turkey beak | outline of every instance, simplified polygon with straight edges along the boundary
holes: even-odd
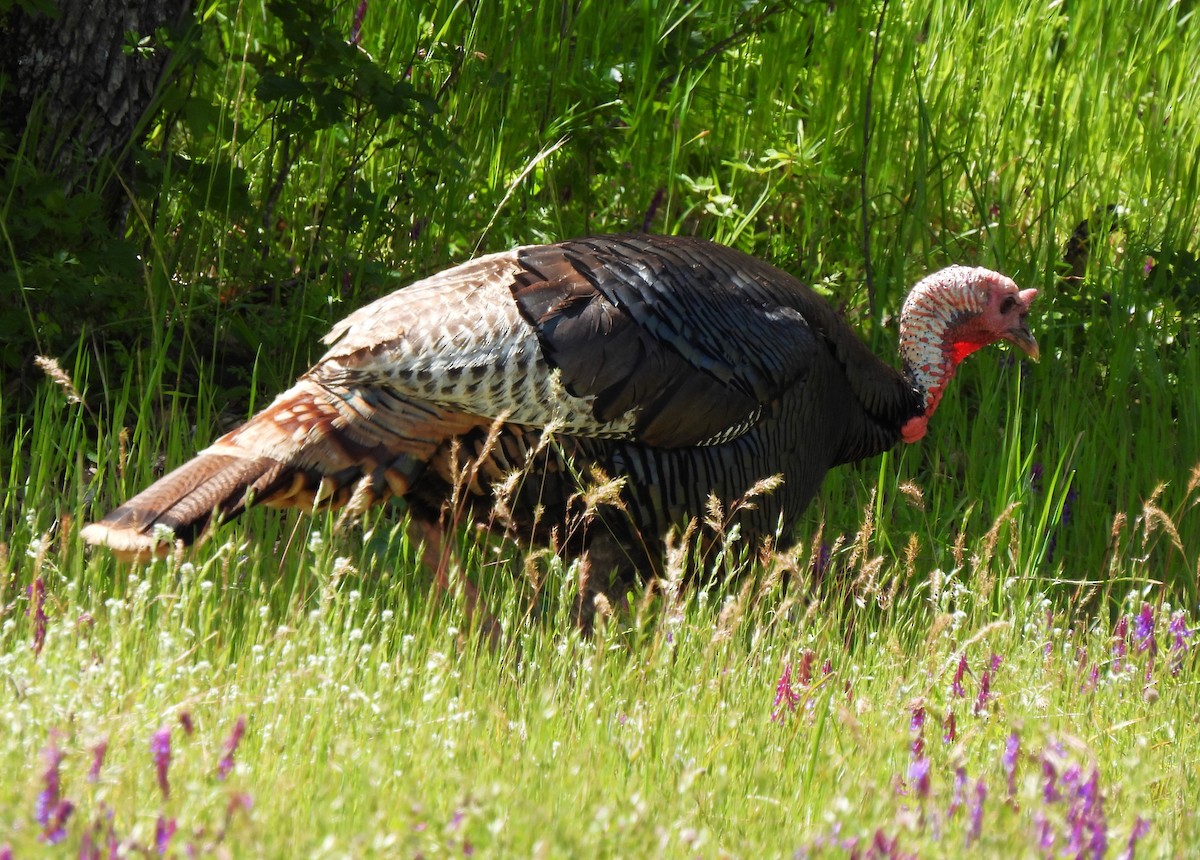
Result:
[[[1023,320],[1020,324],[1005,331],[1003,337],[1027,354],[1036,363],[1040,358],[1040,349],[1034,337]]]
[[[1024,352],[1035,362],[1040,360],[1040,350],[1036,340],[1028,328],[1026,316],[1029,306],[1037,295],[1037,289],[1026,289],[1019,292],[1021,304],[1025,311],[1019,316],[1017,324],[1006,330],[1002,337],[1012,343]]]

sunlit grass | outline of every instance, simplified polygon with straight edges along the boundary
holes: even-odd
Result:
[[[700,4],[371,3],[362,48],[439,101],[435,119],[455,144],[440,153],[343,123],[306,139],[263,229],[268,188],[281,167],[268,106],[251,99],[269,17],[254,5],[216,5],[205,14],[227,65],[202,83],[223,111],[211,135],[193,126],[171,139],[190,159],[221,152],[250,177],[246,205],[212,179],[204,209],[165,176],[158,220],[134,220],[144,254],[148,336],[140,352],[111,354],[87,333],[60,363],[85,403],[48,380],[30,414],[0,416],[14,431],[0,453],[0,679],[9,696],[0,716],[0,840],[18,858],[56,849],[239,856],[901,856],[1124,856],[1179,856],[1200,842],[1196,646],[1200,360],[1191,344],[1200,291],[1194,266],[1200,185],[1196,32],[1182,3],[1074,14],[1063,4],[889,4],[887,11],[850,4],[749,5],[725,1]],[[892,321],[907,283],[945,262],[984,262],[1041,291],[1032,322],[1045,358],[1030,367],[995,349],[966,364],[922,443],[830,476],[790,552],[752,564],[733,546],[710,584],[635,590],[584,640],[571,624],[578,569],[463,537],[461,557],[506,631],[499,649],[483,647],[454,596],[438,595],[400,525],[401,508],[373,512],[357,527],[257,510],[186,555],[132,570],[78,545],[77,528],[187,457],[317,357],[316,335],[355,304],[481,250],[643,225],[727,240],[800,274],[843,308],[881,356],[895,348]],[[1073,279],[1062,261],[1067,237],[1087,217],[1093,240]],[[863,150],[866,85],[877,46],[868,151]],[[862,227],[866,205],[876,313],[871,316]],[[328,26],[349,29],[353,4],[335,9]],[[265,303],[247,294],[264,282],[279,295]],[[1102,212],[1124,206],[1111,235]]]
[[[1014,576],[1000,545],[969,552],[961,568],[932,572],[920,582],[853,549],[859,538],[821,563],[804,550],[770,564],[810,575],[823,564],[821,584],[772,576],[658,597],[634,595],[632,607],[602,619],[592,640],[583,640],[568,622],[573,572],[554,569],[560,591],[539,602],[519,577],[498,580],[489,597],[507,631],[501,648],[490,649],[463,625],[454,601],[431,594],[397,533],[377,545],[377,519],[365,535],[327,536],[320,521],[300,527],[286,575],[258,539],[238,528],[181,563],[170,559],[111,579],[112,565],[31,542],[27,559],[8,559],[46,591],[16,596],[2,630],[4,675],[15,694],[0,759],[10,774],[1,797],[9,841],[20,846],[53,836],[56,820],[37,822],[37,797],[48,787],[49,750],[58,750],[58,797],[72,802],[63,840],[116,838],[127,850],[152,846],[172,826],[171,849],[278,855],[585,854],[635,853],[841,856],[880,840],[897,853],[952,857],[966,850],[1058,853],[1081,840],[1124,845],[1142,818],[1149,851],[1199,839],[1192,802],[1196,662],[1189,618],[1144,588],[1124,595],[1115,622],[1039,597],[1035,581]],[[230,737],[241,719],[246,733],[231,751]]]

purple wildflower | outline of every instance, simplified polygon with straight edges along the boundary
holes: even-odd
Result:
[[[1043,800],[1046,805],[1061,800],[1062,796],[1057,787],[1058,777],[1057,769],[1053,762],[1047,757],[1043,755],[1042,760],[1042,772],[1044,781],[1043,790]]]
[[[825,575],[829,569],[832,556],[831,553],[831,548],[829,544],[822,542],[812,560],[812,570],[815,582],[819,582],[823,581]]]
[[[1051,853],[1055,839],[1055,832],[1050,822],[1042,811],[1038,810],[1034,816],[1034,822],[1037,829],[1038,837],[1037,841],[1044,854],[1048,855]]]
[[[152,736],[150,747],[154,758],[158,784],[164,798],[169,797],[170,790],[168,773],[171,761],[171,726],[164,726]]]
[[[57,732],[51,731],[49,744],[43,752],[46,768],[43,775],[44,787],[37,797],[35,803],[35,819],[43,828],[38,840],[50,844],[56,844],[64,840],[66,835],[65,825],[74,809],[73,804],[61,796],[61,784],[60,769],[64,754],[57,744]]]
[[[1124,660],[1128,652],[1128,617],[1123,615],[1119,620],[1115,632],[1112,647],[1112,672],[1116,674],[1121,672],[1124,666]]]
[[[92,759],[90,767],[87,776],[88,781],[94,783],[98,781],[101,769],[102,769],[108,745],[108,738],[104,737],[91,747]]]
[[[659,186],[655,192],[643,219],[643,232],[650,232],[654,218],[665,197],[666,190],[664,186]]]
[[[228,831],[232,824],[235,814],[242,812],[248,816],[253,807],[253,800],[251,795],[245,792],[236,792],[230,796],[227,804],[224,831]]]
[[[775,685],[775,702],[770,713],[773,722],[778,722],[784,718],[784,710],[779,705],[787,705],[787,711],[796,710],[796,706],[800,701],[800,694],[792,689],[792,663],[784,663],[784,674],[779,675],[779,680]]]
[[[218,780],[225,780],[234,767],[234,755],[244,734],[245,728],[245,715],[239,715],[232,730],[223,747],[223,755],[218,764]]]
[[[83,833],[79,854],[80,860],[102,860],[106,858],[114,860],[119,856],[120,842],[114,832],[113,820],[114,816],[112,811],[102,800],[99,804],[99,811],[104,814],[94,819],[89,827]]]
[[[930,759],[924,755],[913,759],[909,766],[908,777],[909,783],[918,798],[927,800],[930,790]]]
[[[1003,663],[1003,657],[993,652],[989,658],[988,667],[992,673],[997,672]]]
[[[1171,652],[1171,671],[1173,675],[1178,675],[1182,668],[1183,660],[1189,649],[1188,638],[1192,637],[1193,631],[1187,627],[1184,611],[1177,611],[1171,618],[1168,629],[1172,635]]]
[[[964,653],[961,657],[955,672],[952,683],[952,695],[957,698],[965,698],[966,694],[962,682],[967,669],[967,661]]]
[[[1158,647],[1154,631],[1155,625],[1155,619],[1153,607],[1148,603],[1144,602],[1140,611],[1134,622],[1134,633],[1138,642],[1137,651],[1142,652],[1148,650],[1152,656],[1157,654]]]
[[[1063,773],[1061,779],[1062,784],[1067,791],[1073,796],[1077,793],[1082,779],[1082,775],[1078,764],[1071,764]]]
[[[823,663],[821,669],[822,677],[827,677],[833,673],[833,666],[830,658],[826,658]]]
[[[1102,797],[1099,790],[1099,777],[1098,770],[1094,768],[1088,780],[1080,785],[1077,792],[1082,801],[1085,814],[1091,816],[1098,812],[1102,812]]]
[[[160,814],[156,822],[155,833],[155,844],[157,852],[161,855],[165,855],[169,849],[170,843],[177,829],[177,824],[175,818],[168,818],[161,815]]]
[[[943,722],[943,733],[942,738],[944,743],[948,744],[954,742],[957,737],[957,725],[955,713],[948,709],[946,716]]]
[[[101,860],[100,846],[96,844],[91,830],[86,830],[82,837],[78,856],[80,860]]]
[[[57,731],[51,731],[49,744],[43,751],[43,756],[46,762],[46,769],[43,775],[45,786],[36,798],[35,815],[37,822],[44,826],[48,824],[53,810],[59,802],[61,793],[60,768],[64,755],[57,745]]]
[[[52,810],[48,820],[45,824],[43,831],[38,840],[49,844],[57,844],[66,839],[66,823],[75,808],[69,800],[64,799],[57,802]]]
[[[0,860],[13,860],[13,856],[11,847],[7,842],[0,846]]]
[[[1001,764],[1007,780],[1009,796],[1013,795],[1016,789],[1015,782],[1016,767],[1019,759],[1021,746],[1019,734],[1016,730],[1012,730],[1007,737],[1001,759]]]
[[[353,20],[349,43],[354,46],[359,46],[361,42],[362,30],[362,26],[367,9],[368,4],[367,0],[361,0],[356,8]]]
[[[791,663],[786,663],[781,676],[777,683],[771,718],[772,722],[782,720],[783,709],[779,706],[785,705],[788,712],[793,711],[800,700],[801,696],[792,688],[792,680]]]
[[[1007,779],[1008,799],[1012,801],[1016,793],[1016,767],[1020,751],[1020,741],[1018,733],[1014,730],[1008,736],[1002,756],[1002,766]]]
[[[955,768],[955,774],[952,791],[952,796],[950,805],[948,809],[948,815],[953,816],[964,803],[966,787],[968,782],[967,774],[964,767],[960,765]]]
[[[1099,664],[1093,664],[1089,672],[1087,680],[1081,687],[1081,692],[1086,693],[1091,693],[1098,687],[1099,677]]]
[[[890,841],[881,829],[876,829],[871,845],[868,849],[866,856],[871,857],[890,858],[897,857],[896,850],[899,836],[893,837]]]
[[[1091,830],[1091,838],[1088,845],[1095,860],[1103,860],[1107,855],[1108,844],[1106,824],[1101,816],[1099,823],[1093,822]]]
[[[985,669],[981,677],[979,692],[973,708],[973,712],[977,717],[986,714],[988,704],[992,697],[990,689],[991,683],[991,669]]]
[[[1122,855],[1122,860],[1134,860],[1135,856],[1135,851],[1137,842],[1148,834],[1150,827],[1149,822],[1140,816],[1137,816],[1128,841],[1126,850]]]
[[[911,754],[914,759],[923,757],[925,744],[924,731],[926,719],[926,711],[923,705],[918,704],[913,706],[910,721],[910,733],[914,735],[911,748]]]
[[[812,670],[816,655],[811,649],[806,649],[802,652],[799,665],[797,671],[797,680],[802,686],[807,687],[811,684],[812,678]]]
[[[983,810],[988,790],[984,781],[981,777],[976,783],[973,795],[968,805],[968,810],[970,815],[968,832],[966,841],[969,846],[981,836]]]
[[[47,629],[47,617],[45,611],[45,601],[46,595],[44,581],[39,575],[28,589],[31,603],[29,611],[34,620],[34,634],[31,646],[36,658],[39,656],[44,646]]]
[[[1094,769],[1086,782],[1081,781],[1081,775],[1077,767],[1073,766],[1063,775],[1063,784],[1069,787],[1072,796],[1067,815],[1070,836],[1064,853],[1082,857],[1088,854],[1095,858],[1103,858],[1107,851],[1107,824],[1103,810],[1103,800],[1100,792],[1098,771]]]

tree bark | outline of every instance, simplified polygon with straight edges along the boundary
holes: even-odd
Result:
[[[35,11],[33,2],[15,7],[0,23],[0,37],[4,44],[2,70],[7,81],[0,106],[0,122],[14,148],[24,139],[24,154],[38,169],[62,178],[68,194],[90,183],[96,166],[110,163],[120,170],[128,157],[131,145],[141,133],[168,66],[170,53],[159,36],[168,31],[182,31],[192,11],[192,0],[109,0],[99,4],[89,0],[53,0],[50,11]],[[104,172],[102,182],[112,175]]]

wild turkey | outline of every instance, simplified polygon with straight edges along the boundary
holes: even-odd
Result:
[[[446,504],[456,496],[455,512],[491,523],[498,507],[508,533],[649,573],[662,563],[664,533],[704,512],[711,493],[732,511],[747,542],[778,532],[786,538],[829,469],[921,438],[950,378],[965,355],[1001,338],[1038,357],[1025,317],[1035,293],[988,269],[954,266],[925,278],[909,293],[900,321],[901,373],[876,359],[820,297],[789,275],[741,252],[694,238],[627,235],[523,247],[473,260],[388,295],[346,317],[325,337],[330,349],[318,363],[263,411],[81,533],[87,541],[136,558],[167,551],[170,536],[190,542],[211,520],[236,516],[251,502],[280,506],[363,505],[393,496],[404,497],[442,582],[445,562],[437,547]],[[580,525],[581,483],[622,477],[624,487]],[[783,483],[749,507],[733,504],[753,485],[776,475]],[[502,505],[489,495],[503,484]]]

